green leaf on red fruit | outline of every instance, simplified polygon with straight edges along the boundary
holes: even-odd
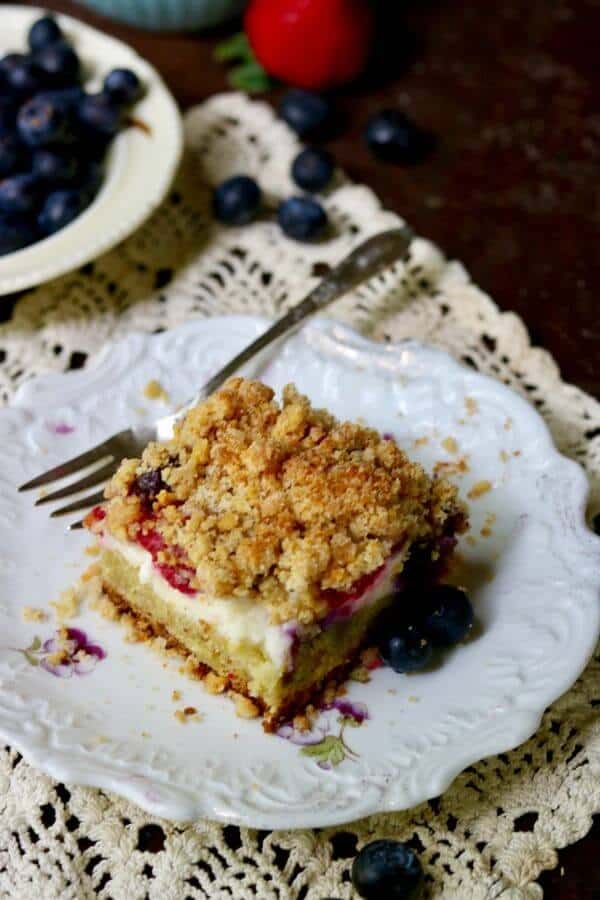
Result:
[[[247,61],[255,59],[254,57],[245,32],[239,32],[216,46],[214,53],[215,60],[219,62],[225,62],[241,60]]]
[[[240,32],[218,45],[215,50],[214,56],[217,61],[228,63],[236,63],[229,73],[227,80],[232,87],[250,93],[259,93],[267,90],[272,86],[272,82],[265,70],[256,59],[244,32]]]
[[[265,71],[259,63],[253,61],[234,67],[229,74],[228,80],[231,86],[245,91],[249,93],[256,93],[268,90],[271,86],[271,81]]]

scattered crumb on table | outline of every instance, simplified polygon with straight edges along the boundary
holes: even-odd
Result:
[[[177,690],[173,690],[171,695],[171,699],[173,702],[177,702],[181,699],[182,695],[181,691]]]
[[[22,610],[22,617],[25,622],[45,622],[47,619],[47,614],[44,610],[30,606],[25,606]]]
[[[479,408],[476,400],[472,397],[467,396],[464,401],[465,405],[468,415],[472,416],[477,413]]]
[[[99,555],[101,551],[100,546],[96,544],[92,544],[85,548],[85,553],[90,556],[94,557]]]
[[[506,463],[510,458],[510,454],[505,450],[500,450],[500,458],[502,462]]]
[[[429,440],[429,436],[423,436],[418,438],[417,438],[413,441],[413,445],[415,448],[421,446],[428,444]]]
[[[473,547],[477,545],[477,541],[475,537],[472,535],[468,535],[465,540],[467,540],[466,541],[468,545]]]
[[[472,500],[477,499],[492,490],[492,484],[489,480],[485,479],[477,482],[473,485],[467,494],[468,499]]]
[[[509,431],[512,427],[513,421],[511,417],[508,417],[505,421],[503,426],[504,430]]]
[[[407,699],[409,703],[415,703],[419,702],[419,698],[418,697],[413,695],[409,695]]]

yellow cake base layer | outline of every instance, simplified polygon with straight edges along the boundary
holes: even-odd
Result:
[[[329,677],[346,671],[356,658],[372,622],[391,601],[391,597],[386,596],[359,611],[350,619],[333,625],[297,645],[292,671],[281,671],[258,645],[245,642],[233,646],[211,626],[173,608],[138,578],[137,569],[116,552],[104,550],[99,561],[101,576],[104,587],[122,609],[129,609],[157,634],[169,634],[183,653],[191,656],[200,667],[205,667],[226,678],[233,688],[256,701],[264,712],[264,726],[270,731],[281,721],[306,707],[309,702],[313,702]]]

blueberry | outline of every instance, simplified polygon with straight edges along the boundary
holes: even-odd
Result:
[[[40,196],[40,185],[38,179],[30,173],[12,175],[0,181],[0,212],[19,215],[31,213],[38,204]]]
[[[425,610],[421,625],[424,634],[434,645],[444,647],[453,645],[463,639],[472,627],[474,618],[473,607],[466,593],[459,588],[449,585],[439,585],[432,590],[425,604]]]
[[[387,635],[380,636],[378,645],[380,653],[385,662],[397,673],[406,673],[423,668],[430,660],[432,653],[432,645],[426,638],[421,630],[415,626],[408,626],[391,630]]]
[[[8,84],[8,77],[11,70],[22,63],[25,60],[29,58],[26,54],[20,53],[10,53],[0,58],[0,80],[6,84]]]
[[[17,118],[17,125],[20,137],[28,146],[38,147],[71,142],[74,138],[72,115],[56,102],[41,95],[32,98],[20,108]]]
[[[14,59],[3,71],[5,83],[9,89],[23,98],[30,97],[44,87],[47,82],[45,74],[31,57],[18,54],[11,54],[9,59]],[[15,59],[18,55],[19,59]]]
[[[137,75],[132,71],[128,69],[113,69],[106,77],[104,83],[104,91],[116,104],[129,106],[134,104],[141,97],[142,91],[142,85]]]
[[[418,127],[404,114],[398,110],[388,109],[373,115],[367,123],[364,134],[366,142],[374,154],[385,161],[401,163],[417,163],[426,157],[432,148],[433,144],[432,136]]]
[[[54,191],[48,195],[38,216],[38,224],[41,231],[47,235],[55,233],[69,224],[82,212],[83,204],[80,192],[72,189]]]
[[[306,148],[293,161],[291,172],[294,180],[298,186],[307,191],[319,191],[325,188],[332,178],[334,167],[333,157],[328,151],[318,148]]]
[[[322,236],[326,229],[328,224],[327,214],[321,205],[313,199],[305,197],[291,197],[281,202],[278,209],[277,216],[279,224],[286,235],[291,238],[300,241],[314,240]]]
[[[34,58],[37,65],[44,73],[49,84],[58,85],[66,85],[78,81],[80,74],[80,61],[78,55],[68,43],[61,41],[45,47],[35,54]]]
[[[74,155],[62,153],[57,150],[49,149],[38,149],[33,153],[32,162],[32,170],[34,175],[41,179],[56,184],[67,184],[75,180],[79,172],[79,164],[77,159]]]
[[[141,497],[144,503],[151,505],[154,500],[160,491],[166,487],[162,477],[162,473],[160,469],[150,469],[136,477],[132,487],[133,493]]]
[[[0,95],[0,133],[13,130],[16,122],[17,105],[13,97],[9,95]]]
[[[247,224],[255,219],[260,209],[261,201],[261,191],[255,180],[247,176],[235,176],[226,180],[216,187],[213,193],[213,209],[215,217],[225,224],[238,226]]]
[[[66,111],[73,111],[81,99],[84,95],[84,90],[80,85],[71,86],[47,90],[41,92],[36,95],[36,99],[42,99],[47,100]]]
[[[28,34],[28,43],[31,50],[36,51],[41,49],[62,39],[63,35],[61,30],[55,19],[50,16],[45,16],[36,21],[31,27]]]
[[[280,113],[283,119],[300,135],[314,134],[321,130],[326,123],[331,113],[330,102],[323,96],[299,89],[294,89],[287,92],[282,99],[280,107]]]
[[[38,240],[38,235],[34,223],[26,217],[5,215],[0,213],[0,256],[8,254],[24,248]]]
[[[85,94],[77,104],[77,112],[79,120],[90,132],[107,137],[113,137],[121,128],[123,120],[121,109],[113,103],[108,96],[102,93],[96,94]]]
[[[407,900],[414,892],[422,876],[421,865],[414,851],[405,844],[394,840],[380,839],[367,844],[355,858],[352,868],[352,882],[360,896],[369,900]]]
[[[24,149],[15,134],[8,132],[4,133],[0,133],[0,179],[17,171],[21,166],[24,154]]]

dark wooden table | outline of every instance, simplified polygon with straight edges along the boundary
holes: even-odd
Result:
[[[329,145],[341,165],[356,179],[372,186],[387,207],[400,211],[417,230],[440,244],[448,255],[463,260],[475,280],[504,309],[515,309],[528,325],[533,341],[547,348],[559,362],[564,378],[600,397],[600,6],[596,0],[507,0],[497,3],[473,0],[388,0],[387,47],[382,45],[369,75],[338,96],[343,122]],[[142,32],[103,20],[76,3],[48,0],[45,5],[77,16],[124,39],[150,60],[161,72],[183,109],[227,88],[224,69],[212,60],[212,49],[221,35],[163,35]],[[428,162],[414,168],[391,168],[373,160],[359,137],[369,111],[396,104],[439,136],[438,148]],[[600,897],[600,819],[588,837],[559,854],[559,866],[541,877],[547,900],[586,900]]]

